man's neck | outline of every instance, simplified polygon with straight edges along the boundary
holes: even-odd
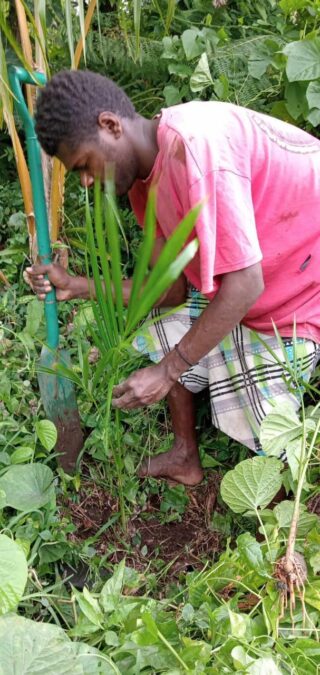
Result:
[[[146,179],[151,172],[157,155],[159,150],[157,140],[157,131],[159,123],[159,118],[157,118],[150,120],[139,115],[138,114],[127,129],[127,132],[131,138],[134,150],[136,154],[138,166],[138,179]]]

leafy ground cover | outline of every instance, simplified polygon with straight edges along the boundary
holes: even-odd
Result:
[[[27,231],[10,147],[3,136],[0,197],[0,261],[10,286],[2,286],[0,304],[0,675],[45,673],[49,675],[115,673],[165,673],[175,675],[182,673],[317,674],[320,664],[319,628],[320,604],[319,371],[306,392],[300,417],[288,409],[279,410],[265,422],[262,436],[266,457],[251,458],[245,449],[212,430],[205,393],[197,398],[197,417],[204,482],[192,490],[151,479],[139,480],[136,473],[144,458],[169,448],[172,440],[165,404],[121,416],[121,487],[126,523],[124,528],[119,501],[119,472],[112,449],[119,443],[119,429],[113,416],[108,420],[109,447],[105,444],[106,395],[109,379],[96,378],[100,361],[87,325],[93,318],[91,303],[63,303],[60,308],[62,343],[71,353],[80,413],[87,440],[75,475],[65,474],[57,465],[54,427],[45,419],[37,386],[37,357],[45,337],[42,306],[26,289],[21,275],[28,258]],[[196,97],[235,101],[298,123],[316,134],[319,121],[319,3],[302,0],[216,3],[201,1],[176,3],[144,3],[138,34],[130,11],[101,11],[100,22],[87,37],[87,66],[114,76],[125,87],[141,111],[151,115],[161,107]],[[67,180],[63,241],[69,246],[69,265],[80,274],[86,268],[85,196],[71,176]],[[125,202],[121,203],[121,217],[127,241],[121,239],[123,275],[132,273],[141,237]],[[65,30],[57,12],[50,25],[54,70],[66,65]],[[123,377],[142,363],[129,350],[122,364]],[[286,375],[291,386],[302,387],[298,372],[290,368]],[[288,466],[284,466],[279,456],[284,441],[288,449]],[[268,506],[281,485],[283,489],[282,502]]]

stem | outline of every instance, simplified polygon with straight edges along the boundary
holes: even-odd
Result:
[[[190,673],[190,669],[180,656],[172,646],[166,639],[159,629],[157,627],[157,634],[159,638],[175,657],[182,666],[186,672]]]
[[[255,508],[255,512],[261,528],[267,545],[270,562],[271,564],[272,562],[272,555],[268,537],[263,523],[261,519],[257,508],[256,510]]]
[[[296,537],[298,521],[299,517],[300,501],[306,474],[312,454],[313,450],[320,428],[320,418],[318,421],[307,454],[305,455],[306,438],[305,435],[305,429],[304,406],[303,408],[303,418],[304,423],[303,428],[303,436],[302,440],[303,458],[300,463],[298,482],[294,505],[294,509],[289,533],[286,554],[286,563],[288,570],[292,566],[290,562],[294,553]]]
[[[122,527],[125,532],[127,528],[127,522],[125,508],[125,503],[123,491],[123,466],[121,450],[120,417],[120,410],[115,410],[115,423],[116,431],[114,443],[109,444],[109,425],[111,414],[111,407],[112,393],[115,381],[118,381],[118,374],[119,368],[118,364],[113,364],[115,374],[109,379],[108,386],[106,407],[105,430],[105,438],[104,438],[106,453],[110,448],[111,450],[116,469],[116,473],[119,499],[119,504]]]

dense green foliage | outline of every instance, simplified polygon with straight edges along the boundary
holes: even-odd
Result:
[[[69,302],[60,304],[61,342],[71,353],[81,419],[87,436],[76,474],[70,477],[56,466],[54,425],[44,418],[37,385],[37,357],[45,336],[42,306],[23,283],[22,272],[28,260],[27,232],[11,149],[3,129],[0,162],[0,265],[11,285],[0,289],[0,615],[0,674],[91,674],[186,673],[317,674],[320,664],[319,632],[320,628],[319,417],[317,379],[308,387],[300,416],[290,409],[278,408],[264,421],[261,440],[267,457],[250,458],[245,448],[212,431],[205,395],[198,398],[198,420],[201,459],[207,475],[199,492],[149,479],[140,482],[136,472],[145,457],[169,449],[172,437],[163,402],[147,410],[121,414],[121,422],[107,410],[113,370],[107,338],[93,327],[102,310],[88,302]],[[87,39],[86,66],[112,77],[128,91],[139,111],[150,117],[162,107],[195,98],[227,100],[279,116],[316,134],[320,118],[320,0],[277,0],[220,3],[209,0],[99,2],[100,12]],[[94,245],[88,248],[85,221],[86,197],[75,176],[67,176],[63,240],[69,247],[69,267],[83,274]],[[285,553],[296,506],[297,522],[296,551],[305,557],[307,575],[296,595],[296,605],[281,615],[281,592],[286,591],[277,563]],[[48,2],[47,35],[52,73],[69,65],[68,37],[60,2]],[[121,263],[124,276],[132,275],[142,237],[124,199],[119,213],[124,234],[121,241]],[[143,363],[127,345],[121,355],[121,377],[125,377]],[[199,506],[203,511],[205,537],[219,542],[209,550],[196,545]],[[288,491],[285,499],[273,508],[268,506],[281,484]],[[291,386],[303,388],[298,373],[288,367],[287,378]],[[180,550],[169,537],[170,527],[183,538]],[[221,491],[213,511],[213,487],[222,478]],[[288,466],[284,467],[279,457],[285,444],[288,449]],[[126,533],[121,522],[121,510],[125,512]],[[190,536],[190,513],[196,524]],[[172,547],[172,554],[165,552],[168,538]],[[6,43],[8,58],[16,58]]]

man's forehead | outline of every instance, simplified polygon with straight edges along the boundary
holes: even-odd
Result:
[[[68,171],[75,169],[79,169],[83,164],[85,159],[89,153],[93,151],[92,143],[85,142],[81,142],[76,146],[71,147],[67,142],[62,141],[59,145],[57,155],[62,162],[65,166]]]

